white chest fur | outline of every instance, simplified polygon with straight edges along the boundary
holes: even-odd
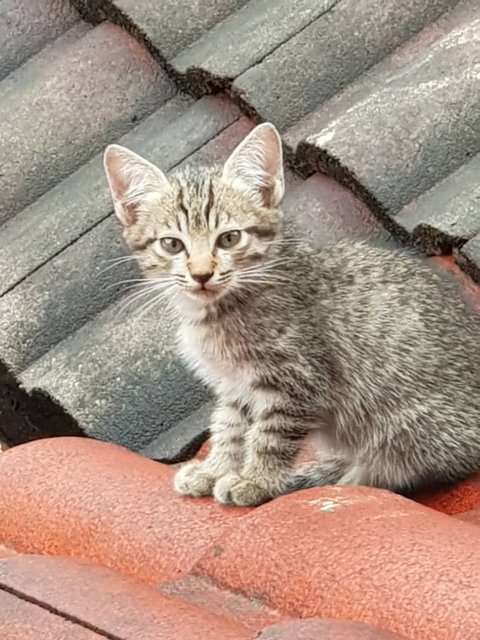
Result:
[[[250,393],[251,375],[247,364],[239,365],[229,355],[229,351],[220,333],[212,329],[199,324],[189,324],[185,323],[179,328],[178,341],[180,352],[190,368],[196,372],[206,384],[212,388],[216,393],[232,400],[237,398],[245,401]]]

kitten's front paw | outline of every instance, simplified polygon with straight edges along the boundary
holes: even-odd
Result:
[[[272,493],[263,487],[251,480],[244,479],[235,474],[229,474],[219,479],[214,486],[213,495],[215,499],[222,504],[228,505],[245,506],[256,506],[268,501],[273,498]]]
[[[211,496],[216,479],[206,468],[204,462],[197,460],[193,460],[180,468],[177,472],[174,479],[174,487],[177,492],[183,495],[196,497]]]

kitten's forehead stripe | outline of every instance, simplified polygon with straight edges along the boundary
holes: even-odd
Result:
[[[177,200],[177,205],[182,214],[185,216],[186,225],[188,228],[189,220],[189,211],[185,204],[184,199],[184,192],[181,184],[179,183],[178,187]]]
[[[214,197],[213,182],[211,176],[208,181],[208,185],[207,190],[208,191],[204,213],[208,229],[212,229],[211,222],[211,215],[214,204]],[[214,228],[217,226],[216,224],[212,227]],[[216,221],[218,218],[216,216]]]

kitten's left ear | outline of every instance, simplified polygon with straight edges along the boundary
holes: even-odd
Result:
[[[171,188],[168,180],[164,173],[154,165],[135,153],[119,145],[112,144],[107,147],[104,154],[104,166],[110,189],[116,215],[124,226],[130,226],[136,221],[144,206],[159,201],[164,193]]]
[[[225,164],[222,176],[223,181],[242,193],[259,206],[272,208],[277,206],[282,200],[284,193],[284,177],[282,143],[277,129],[271,123],[264,123],[259,125],[239,144]]]

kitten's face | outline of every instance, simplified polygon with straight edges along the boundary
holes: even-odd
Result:
[[[222,170],[190,167],[168,178],[157,168],[135,154],[121,147],[109,146],[105,154],[105,166],[117,215],[122,223],[126,242],[136,256],[144,274],[172,294],[184,295],[202,305],[215,302],[230,292],[251,287],[262,280],[262,267],[277,251],[277,240],[281,231],[281,215],[277,207],[283,195],[283,174],[281,141],[273,125],[264,124],[254,129],[233,153]]]

